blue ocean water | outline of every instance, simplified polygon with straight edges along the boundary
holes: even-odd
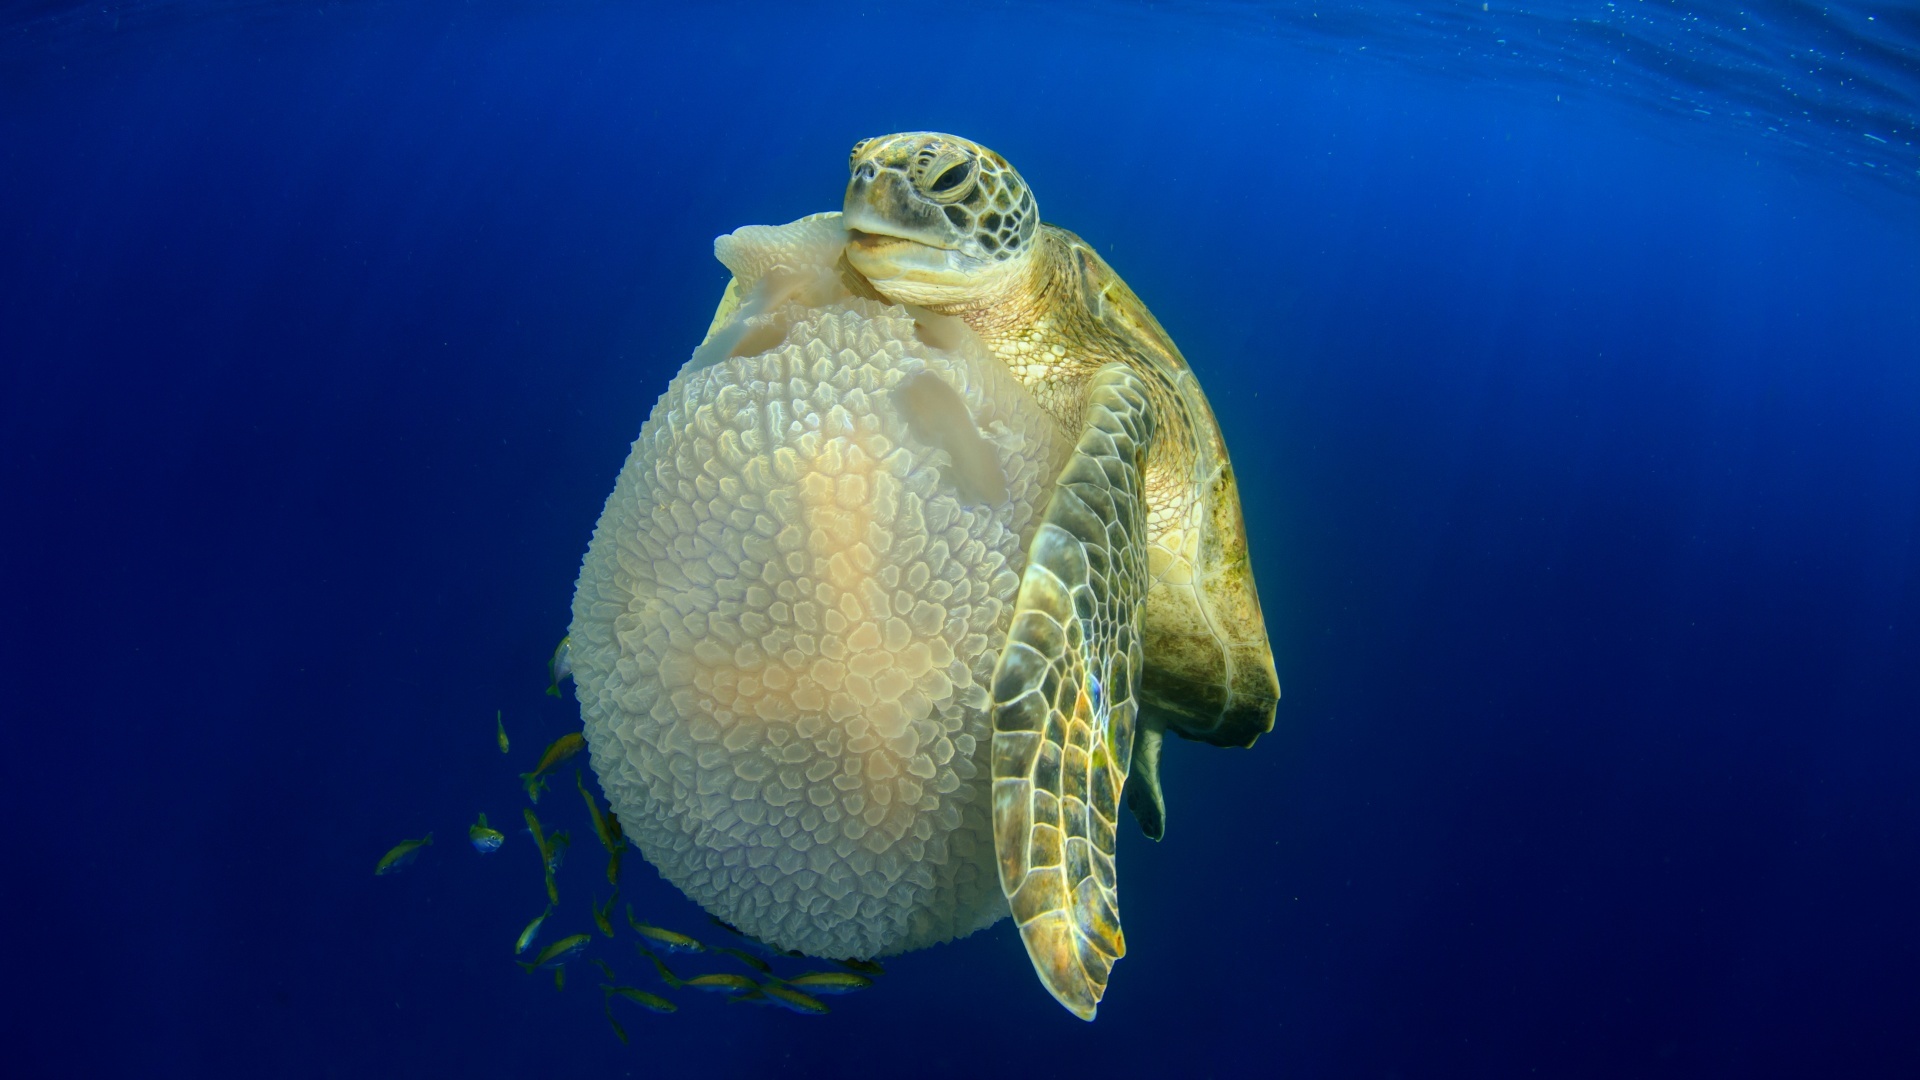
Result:
[[[12,942],[0,1027],[10,1076],[811,1075],[865,1068],[959,1075],[1909,1076],[1920,1056],[1920,17],[1910,3],[1400,3],[1099,5],[395,3],[20,3],[0,20],[0,807],[15,842],[0,901]],[[482,859],[461,842],[475,811],[511,823],[525,803],[514,774],[579,714],[541,691],[589,532],[641,420],[703,332],[727,275],[709,254],[715,234],[838,207],[855,140],[906,129],[953,130],[1002,151],[1032,184],[1044,216],[1095,242],[1172,333],[1209,391],[1233,455],[1283,693],[1275,730],[1246,752],[1169,743],[1167,839],[1153,845],[1124,823],[1119,857],[1128,953],[1092,1026],[1045,996],[1010,925],[891,961],[881,984],[814,1018],[691,999],[673,1016],[625,1015],[631,1046],[613,1038],[584,965],[563,992],[510,964],[511,939],[546,902],[525,837]],[[577,836],[554,933],[584,930],[598,865],[567,773],[541,810]],[[705,934],[701,913],[631,855],[621,895],[657,922]],[[387,846],[432,829],[437,843],[403,874],[371,875]],[[642,976],[624,939],[594,953]]]

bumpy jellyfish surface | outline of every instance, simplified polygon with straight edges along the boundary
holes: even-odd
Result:
[[[594,768],[627,834],[659,872],[714,915],[775,946],[827,957],[873,957],[919,948],[972,932],[1005,915],[991,832],[989,681],[1009,624],[1025,553],[1069,445],[1055,424],[963,325],[848,293],[836,268],[846,238],[836,213],[775,227],[749,227],[716,241],[716,254],[735,276],[706,342],[670,384],[640,431],[597,526],[576,587],[570,640],[575,682]]]

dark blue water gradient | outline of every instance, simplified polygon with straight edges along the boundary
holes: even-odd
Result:
[[[1920,221],[1908,196],[1669,130],[1633,99],[1564,102],[1232,36],[1220,20],[990,12],[959,24],[932,9],[655,11],[580,5],[440,11],[402,4],[151,23],[106,40],[61,37],[0,78],[0,659],[0,803],[18,844],[0,899],[15,945],[0,1032],[21,1075],[803,1075],[863,1063],[967,1075],[1060,1062],[1110,1075],[1905,1075],[1916,1066],[1920,659]],[[1043,995],[1008,927],[895,961],[882,985],[818,1020],[692,999],[676,1017],[628,1016],[634,1047],[613,1040],[583,965],[564,994],[508,965],[508,941],[545,902],[524,836],[487,861],[458,844],[474,811],[511,822],[523,801],[511,774],[578,716],[539,692],[588,532],[640,420],[700,335],[723,283],[712,236],[837,205],[847,147],[860,136],[921,126],[963,132],[1002,150],[1032,181],[1045,216],[1096,241],[1181,343],[1213,397],[1236,461],[1285,695],[1276,731],[1250,752],[1168,748],[1169,839],[1156,846],[1122,830],[1125,958],[1096,1025],[1080,1025]],[[567,779],[540,808],[579,838],[553,934],[583,929],[598,867]],[[657,921],[696,930],[700,915],[634,859],[624,895]],[[406,874],[372,878],[381,850],[430,828],[439,840]],[[495,708],[517,740],[511,764],[491,744]],[[639,978],[625,942],[595,951]],[[932,36],[967,65],[928,63]]]
[[[1052,4],[1028,28],[1080,35],[1108,28],[1135,40],[1197,35],[1210,51],[1251,48],[1267,63],[1296,64],[1299,50],[1312,51],[1317,65],[1386,66],[1496,88],[1521,101],[1631,103],[1663,121],[1650,129],[1676,140],[1718,139],[1736,152],[1762,154],[1851,174],[1858,180],[1920,194],[1920,8],[1900,0],[1758,0],[1706,3],[1689,0],[1569,0],[1521,3],[1474,0],[1159,0],[1155,2]],[[274,19],[292,7],[283,0],[116,0],[84,4],[66,0],[29,0],[0,15],[0,35],[36,52],[84,49],[120,32],[225,19]],[[926,26],[936,39],[957,32],[906,5],[886,4],[860,11],[860,19]],[[583,0],[517,0],[486,5],[494,13],[583,8]],[[354,17],[382,0],[323,0],[298,10]]]

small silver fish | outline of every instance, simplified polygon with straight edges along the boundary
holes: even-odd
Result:
[[[523,808],[523,814],[542,861],[546,889],[550,900],[550,906],[558,903],[557,887],[553,874],[556,864],[551,853],[551,842],[542,827],[540,820],[531,808]]]
[[[486,814],[483,812],[478,815],[478,822],[469,828],[469,839],[475,850],[483,854],[488,854],[498,851],[504,842],[504,834],[489,827]]]
[[[645,945],[636,943],[636,947],[640,953],[649,959],[664,983],[671,988],[679,988],[684,982],[654,953],[647,949]]]
[[[524,968],[530,972],[539,968],[556,967],[562,965],[583,949],[591,940],[590,934],[580,933],[555,941],[544,949],[531,962],[518,962]]]
[[[545,847],[543,851],[544,859],[549,873],[557,872],[561,865],[565,855],[570,848],[570,833],[562,830],[547,834]]]
[[[636,923],[633,928],[640,934],[668,952],[700,953],[705,951],[705,947],[695,939],[683,934],[646,924]]]
[[[689,988],[710,992],[729,994],[751,993],[759,988],[757,983],[751,978],[734,973],[715,973],[697,976],[684,981],[683,985]]]
[[[610,813],[603,813],[597,801],[584,785],[581,772],[576,769],[576,785],[588,809],[597,837],[605,849],[611,853],[622,840],[618,825]]]
[[[627,918],[631,927],[643,937],[669,952],[701,953],[706,951],[705,946],[687,935],[642,923],[635,918],[630,904],[626,909]]]
[[[610,997],[617,996],[633,1002],[654,1012],[665,1014],[677,1011],[677,1006],[662,997],[632,987],[618,986],[603,986],[603,991]]]
[[[611,997],[605,1000],[605,1009],[606,1017],[614,1032],[624,1045],[629,1044],[629,1039],[624,1029],[614,1017],[611,1008]]]
[[[546,694],[557,698],[562,696],[559,687],[561,681],[570,677],[572,673],[570,654],[570,635],[562,638],[551,657],[548,664],[549,686],[546,690]]]
[[[618,890],[609,898],[605,905],[591,905],[595,924],[602,933],[609,938],[615,937],[615,932],[610,920],[610,911],[618,896]]]
[[[767,962],[752,954],[740,949],[726,946],[709,946],[710,951],[731,956],[761,974],[771,974],[773,969]]]
[[[850,972],[839,972],[822,971],[807,973],[784,981],[786,985],[811,994],[844,994],[871,987],[874,983],[870,978]]]
[[[395,872],[410,864],[417,856],[420,850],[432,843],[433,837],[431,832],[424,837],[416,840],[405,840],[396,845],[380,858],[376,866],[375,875],[380,876]]]
[[[540,791],[545,789],[547,779],[554,770],[585,748],[585,741],[582,735],[576,732],[571,732],[553,741],[545,750],[535,769],[520,776],[530,800],[537,803]]]
[[[525,927],[518,938],[514,949],[515,955],[520,955],[532,944],[545,920],[552,911],[552,904]]]
[[[760,992],[765,995],[769,1003],[794,1012],[809,1015],[826,1015],[830,1010],[826,1005],[804,992],[771,981],[760,985]]]

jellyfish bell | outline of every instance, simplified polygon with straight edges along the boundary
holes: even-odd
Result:
[[[777,227],[751,226],[716,241],[716,255],[735,276],[704,344],[670,384],[641,429],[596,527],[575,592],[569,654],[593,768],[625,832],[660,873],[716,917],[777,948],[830,957],[879,957],[963,936],[1008,914],[997,875],[991,823],[989,681],[1008,628],[1025,552],[1069,444],[1056,424],[968,330],[850,291],[839,267],[847,236],[836,213]]]

